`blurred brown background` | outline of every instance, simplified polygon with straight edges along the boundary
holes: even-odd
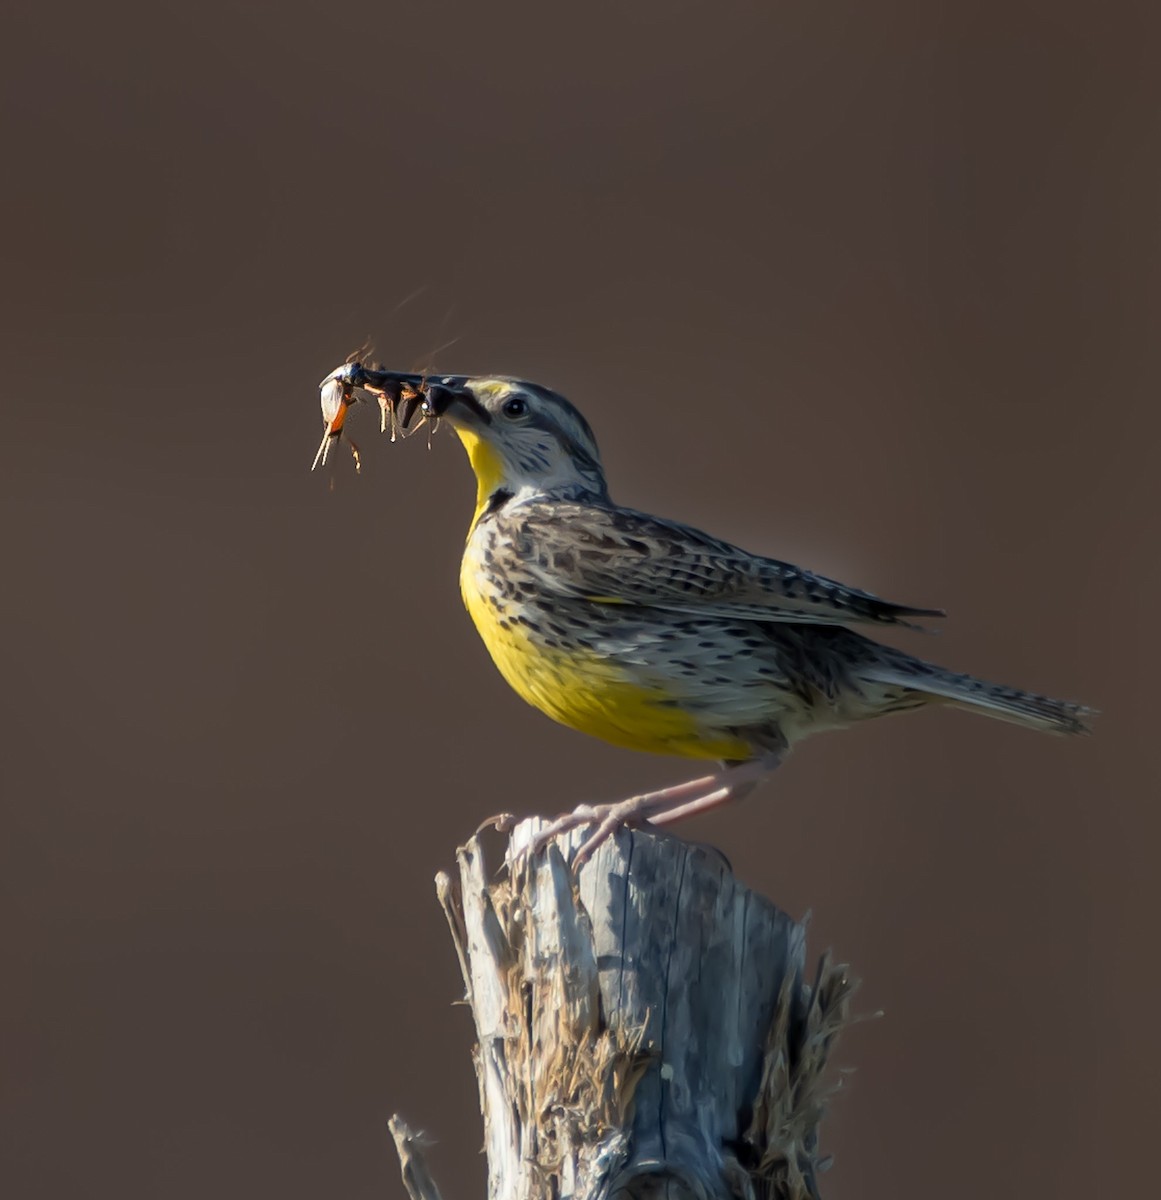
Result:
[[[839,1060],[858,1069],[824,1129],[833,1198],[1141,1194],[1161,1106],[1157,1021],[1157,474],[1161,185],[1156,47],[1146,5],[857,3],[488,5],[298,3],[9,5],[0,49],[6,178],[3,194],[3,842],[3,1193],[11,1197],[402,1197],[383,1120],[396,1108],[440,1139],[434,1162],[447,1196],[482,1196],[481,1136],[455,962],[430,881],[481,818],[503,808],[550,811],[683,777],[685,765],[614,750],[552,725],[505,690],[460,608],[455,577],[474,487],[453,440],[389,446],[369,409],[355,414],[365,471],[356,479],[345,454],[308,473],[320,430],[316,383],[370,333],[390,366],[521,374],[555,386],[581,405],[599,432],[616,496],[907,602],[944,604],[952,614],[940,638],[906,643],[950,665],[1102,707],[1098,737],[1066,743],[954,713],[925,714],[808,742],[759,798],[687,829],[724,849],[742,877],[797,915],[813,909],[812,951],[832,947],[863,976],[862,1008],[887,1014],[850,1032]]]

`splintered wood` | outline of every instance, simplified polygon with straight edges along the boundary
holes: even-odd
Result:
[[[575,879],[569,863],[584,839],[583,830],[560,838],[535,856],[522,853],[543,823],[535,819],[516,827],[508,847],[509,875],[493,882],[476,838],[458,852],[459,879],[441,875],[436,885],[455,942],[478,1039],[474,1054],[485,1126],[489,1200],[549,1200],[664,1197],[668,1200],[807,1200],[818,1195],[818,1125],[833,1088],[824,1077],[834,1043],[847,1018],[853,983],[846,969],[824,959],[811,983],[804,979],[805,930],[767,901],[745,889],[714,852],[654,833],[624,831],[600,848]],[[393,1127],[412,1200],[438,1200],[415,1136],[397,1118]]]

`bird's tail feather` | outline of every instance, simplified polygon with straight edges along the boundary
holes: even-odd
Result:
[[[878,682],[899,685],[961,708],[1015,724],[1060,735],[1086,734],[1092,732],[1085,718],[1096,716],[1098,711],[1078,703],[1063,701],[982,680],[969,675],[952,672],[904,655],[899,656],[907,661],[875,669],[873,675]]]

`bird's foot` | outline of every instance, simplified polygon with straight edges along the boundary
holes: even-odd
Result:
[[[528,844],[526,852],[533,855],[541,851],[557,837],[581,826],[592,826],[593,830],[573,858],[574,869],[578,869],[596,850],[605,841],[622,828],[639,827],[649,822],[649,805],[641,803],[648,798],[641,796],[614,803],[598,805],[581,804],[569,813],[563,814],[544,827]]]
[[[741,765],[726,768],[715,774],[635,796],[619,802],[600,805],[583,804],[550,822],[526,846],[523,853],[534,856],[560,835],[583,826],[589,826],[593,829],[571,859],[573,870],[578,871],[608,839],[624,828],[667,824],[725,804],[748,793],[777,766],[780,757],[772,754]]]

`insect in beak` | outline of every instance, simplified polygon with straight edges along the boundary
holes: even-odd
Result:
[[[384,371],[366,367],[357,361],[350,361],[327,376],[320,384],[320,403],[324,427],[324,432],[311,469],[326,464],[332,444],[343,436],[347,412],[352,404],[363,399],[357,392],[364,392],[376,398],[381,410],[381,433],[390,431],[391,441],[407,436],[425,424],[429,424],[429,436],[437,421],[437,413],[430,409],[429,394],[436,387],[423,376]],[[347,435],[357,473],[361,468],[359,449]],[[421,419],[413,428],[412,423],[418,411]]]

